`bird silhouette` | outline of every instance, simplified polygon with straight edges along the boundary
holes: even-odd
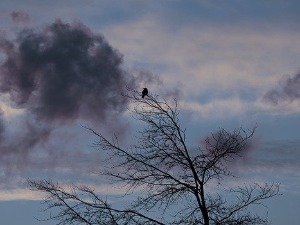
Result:
[[[147,94],[148,96],[148,89],[146,88],[144,88],[142,92],[142,98],[144,98]]]

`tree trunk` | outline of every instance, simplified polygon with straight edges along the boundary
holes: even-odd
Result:
[[[203,208],[202,211],[202,213],[204,221],[204,225],[209,225],[209,216],[206,208]]]

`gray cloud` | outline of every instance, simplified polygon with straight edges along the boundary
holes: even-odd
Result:
[[[135,72],[126,71],[123,67],[123,56],[107,42],[103,36],[94,33],[86,26],[79,22],[67,24],[58,20],[52,24],[36,28],[27,28],[18,33],[15,40],[4,36],[0,37],[0,51],[3,60],[0,69],[0,95],[8,95],[13,107],[21,109],[25,112],[10,125],[0,118],[0,168],[2,172],[0,176],[1,180],[9,178],[17,172],[23,174],[31,170],[36,171],[59,169],[71,171],[78,171],[89,172],[99,166],[99,159],[78,147],[82,141],[90,139],[77,133],[84,132],[83,127],[78,127],[78,121],[85,123],[90,123],[92,127],[100,127],[106,130],[112,130],[118,135],[129,133],[121,119],[128,105],[128,100],[122,96],[128,87],[138,90],[146,85],[154,92],[156,86],[162,87],[159,77],[150,73],[141,71]],[[67,132],[75,132],[75,136],[69,137]]]
[[[126,132],[119,119],[128,105],[127,99],[121,95],[126,86],[138,87],[138,81],[134,80],[133,75],[122,69],[123,56],[107,42],[103,36],[94,33],[87,27],[80,23],[67,24],[58,20],[52,24],[39,28],[23,29],[14,41],[4,36],[0,38],[0,49],[2,60],[0,68],[0,94],[7,94],[15,108],[23,109],[24,113],[19,119],[18,124],[10,125],[6,124],[1,113],[0,118],[0,155],[1,169],[6,177],[16,169],[21,171],[25,168],[34,168],[36,163],[34,159],[39,157],[32,154],[37,151],[50,156],[46,159],[42,158],[43,165],[50,168],[54,168],[61,162],[65,162],[66,166],[75,166],[70,161],[77,157],[69,157],[74,153],[68,153],[70,146],[60,146],[60,150],[54,151],[49,150],[51,138],[54,130],[66,125],[70,125],[79,120],[90,121],[94,126],[105,125],[109,129],[119,128],[117,132]],[[18,20],[23,18],[22,14],[12,13],[12,18]],[[79,157],[89,159],[90,156],[83,153]],[[61,155],[57,161],[57,154]],[[45,163],[48,159],[50,163]]]
[[[10,16],[13,22],[16,23],[25,23],[25,24],[30,22],[30,18],[29,14],[25,13],[27,12],[19,11],[12,11],[10,14]]]
[[[127,104],[126,100],[120,95],[126,83],[130,81],[131,77],[121,69],[122,59],[121,54],[110,46],[102,36],[92,33],[87,27],[79,23],[67,24],[58,21],[41,29],[25,29],[19,35],[16,42],[3,39],[1,43],[1,49],[10,49],[6,59],[1,68],[1,78],[0,91],[3,93],[8,93],[11,99],[18,107],[25,108],[42,120],[47,122],[54,121],[63,121],[76,119],[80,117],[105,121],[105,118],[113,112],[122,112]]]
[[[300,99],[300,73],[299,73],[294,76],[293,77],[289,76],[284,79],[279,85],[278,87],[270,90],[264,95],[263,99],[267,102],[274,105],[278,105],[280,102],[285,101],[293,101],[299,99]]]
[[[30,161],[31,153],[37,145],[40,145],[45,142],[48,138],[52,130],[46,126],[39,126],[38,124],[24,121],[21,125],[18,132],[14,132],[12,135],[7,132],[5,132],[2,139],[0,143],[0,160],[2,171],[2,175],[6,176],[14,170],[23,170]]]

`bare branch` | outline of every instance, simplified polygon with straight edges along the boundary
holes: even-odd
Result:
[[[141,224],[150,225],[177,224],[186,225],[197,224],[232,225],[265,224],[268,220],[259,216],[250,214],[248,208],[252,205],[261,205],[263,200],[279,195],[279,186],[275,184],[261,186],[256,184],[235,189],[230,189],[230,193],[236,195],[236,202],[230,203],[219,193],[212,193],[208,188],[208,182],[215,180],[219,182],[232,174],[227,164],[232,160],[243,156],[244,152],[248,151],[255,129],[247,131],[241,128],[237,129],[232,132],[222,129],[206,138],[203,146],[199,146],[197,154],[192,154],[186,142],[185,129],[181,126],[178,116],[179,114],[176,99],[170,103],[165,100],[160,100],[158,96],[154,96],[149,93],[142,98],[139,92],[129,89],[124,97],[128,98],[133,106],[131,110],[135,119],[143,124],[143,129],[138,132],[137,142],[128,147],[120,146],[117,135],[110,140],[90,127],[85,128],[97,137],[96,146],[105,161],[107,168],[103,173],[111,180],[127,187],[128,194],[132,193],[136,198],[128,208],[119,208],[113,207],[105,200],[88,187],[78,187],[74,185],[68,190],[50,181],[29,181],[31,189],[46,193],[48,197],[44,200],[50,210],[55,208],[58,213],[54,215],[50,215],[50,219],[57,219],[60,224],[89,224],[136,225]],[[152,215],[149,211],[155,212],[155,216]]]

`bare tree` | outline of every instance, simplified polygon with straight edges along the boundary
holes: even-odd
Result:
[[[137,143],[123,149],[119,144],[116,136],[111,141],[91,128],[87,127],[97,138],[96,145],[105,159],[107,171],[102,172],[113,181],[125,185],[130,194],[136,197],[129,206],[123,208],[110,205],[104,197],[97,194],[90,188],[83,186],[74,186],[68,191],[52,181],[29,181],[31,189],[47,193],[45,201],[49,209],[56,208],[57,215],[50,215],[50,219],[57,219],[59,224],[70,224],[141,225],[192,224],[215,225],[239,225],[268,224],[267,218],[249,212],[249,205],[261,205],[263,200],[270,198],[279,194],[279,186],[274,183],[261,185],[256,184],[246,185],[234,189],[228,188],[218,193],[214,187],[221,189],[224,179],[233,176],[229,166],[231,161],[242,156],[249,148],[255,129],[248,131],[240,128],[230,132],[222,129],[206,138],[203,145],[196,150],[190,149],[186,141],[186,133],[179,121],[178,114],[177,101],[169,103],[149,94],[142,99],[139,93],[132,91],[126,96],[130,99],[133,106],[134,119],[144,122],[144,128],[138,133]],[[228,192],[236,198],[226,199]]]

